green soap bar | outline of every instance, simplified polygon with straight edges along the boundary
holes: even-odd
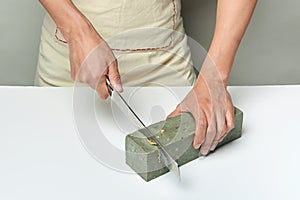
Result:
[[[179,166],[181,166],[199,157],[200,156],[199,149],[194,149],[193,142],[195,131],[195,122],[193,116],[189,113],[182,113],[181,115],[153,124],[148,127],[155,136],[164,147],[170,155],[171,157],[175,159]],[[162,175],[169,171],[162,160],[157,147],[154,143],[151,142],[140,132],[145,130],[140,130],[126,136],[126,141],[125,145],[126,151],[126,163],[147,182]],[[218,143],[218,147],[241,137],[242,131],[243,113],[239,109],[235,108],[235,128],[229,132],[222,142]]]

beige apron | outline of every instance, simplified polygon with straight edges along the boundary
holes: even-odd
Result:
[[[73,0],[74,3],[78,8],[91,22],[100,35],[104,38],[112,49],[118,61],[119,70],[121,75],[122,83],[126,86],[156,85],[177,86],[184,86],[194,84],[196,78],[191,60],[190,50],[187,44],[187,38],[184,32],[182,19],[180,15],[181,5],[180,0]],[[59,40],[65,40],[60,32],[56,32],[56,25],[47,13],[42,27],[42,31],[39,57],[35,82],[39,86],[73,86],[73,82],[70,76],[70,71],[69,52],[68,45]]]

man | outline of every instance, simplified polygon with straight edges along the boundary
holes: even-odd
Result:
[[[234,126],[234,112],[230,95],[227,91],[226,87],[232,64],[240,42],[243,36],[256,4],[256,0],[241,1],[237,0],[218,0],[215,34],[208,52],[208,59],[204,63],[197,80],[190,62],[190,53],[186,45],[186,37],[174,37],[168,30],[184,33],[182,19],[180,14],[181,6],[180,0],[92,0],[88,1],[82,0],[39,0],[49,13],[45,18],[42,33],[40,52],[36,81],[36,85],[68,86],[73,85],[74,79],[88,84],[96,90],[100,98],[104,99],[108,97],[108,93],[105,83],[105,74],[109,77],[112,84],[117,91],[122,91],[122,84],[134,86],[155,82],[162,85],[194,85],[192,90],[168,117],[176,116],[182,112],[191,112],[196,122],[196,132],[194,140],[194,147],[200,150],[203,155],[207,155],[210,151],[214,150],[216,146]],[[126,36],[118,38],[117,36],[127,31]],[[160,63],[155,65],[144,65],[148,63]],[[149,27],[158,30],[147,31]],[[142,65],[139,70],[134,66]],[[181,56],[174,56],[170,51]],[[116,55],[121,55],[117,60]]]

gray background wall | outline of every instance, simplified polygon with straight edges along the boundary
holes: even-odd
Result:
[[[300,2],[297,0],[261,0],[258,4],[252,20],[244,39],[241,44],[233,69],[230,79],[230,85],[237,85],[278,84],[300,84]],[[37,59],[40,34],[40,29],[44,13],[44,11],[37,0],[24,1],[16,0],[2,0],[2,4],[0,8],[0,85],[32,85],[34,76]],[[206,48],[208,48],[212,37],[214,25],[216,4],[217,0],[182,0],[185,25],[188,35],[195,39]]]
[[[44,11],[37,0],[1,0],[0,13],[0,85],[32,85],[34,77],[37,59],[39,45],[41,24],[43,19]]]

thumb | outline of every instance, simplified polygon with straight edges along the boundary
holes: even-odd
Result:
[[[118,65],[117,60],[114,60],[110,65],[108,69],[108,73],[109,79],[114,89],[115,88],[118,92],[122,92],[123,90],[122,84],[121,83],[121,79],[118,69]]]
[[[182,108],[181,104],[179,104],[174,111],[170,113],[167,117],[168,118],[174,117],[182,113]]]

